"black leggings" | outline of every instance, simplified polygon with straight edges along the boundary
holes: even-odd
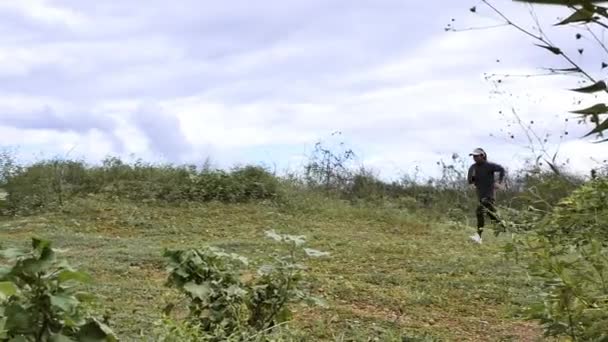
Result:
[[[494,199],[486,197],[481,199],[476,211],[477,217],[477,226],[479,230],[485,226],[485,220],[484,215],[485,217],[486,212],[492,221],[499,222],[499,218],[497,216],[496,209],[494,205]]]

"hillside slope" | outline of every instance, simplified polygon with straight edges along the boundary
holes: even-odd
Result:
[[[123,340],[142,340],[159,318],[169,292],[164,283],[167,275],[161,254],[164,248],[198,247],[212,244],[254,259],[265,257],[272,249],[272,242],[264,237],[264,231],[274,228],[277,232],[305,235],[311,248],[331,252],[331,257],[307,260],[317,293],[328,301],[329,308],[297,307],[293,325],[315,340],[345,340],[366,341],[376,336],[381,340],[400,340],[404,336],[427,336],[449,341],[533,341],[539,339],[541,331],[532,323],[514,319],[513,313],[532,291],[532,285],[518,266],[502,257],[496,240],[490,233],[482,246],[469,243],[470,229],[432,223],[401,210],[382,208],[357,208],[334,201],[319,204],[313,208],[282,209],[268,204],[226,204],[212,203],[188,206],[162,206],[130,202],[116,202],[92,197],[68,202],[62,212],[1,221],[0,240],[4,246],[26,246],[33,235],[52,240],[56,247],[66,249],[65,256],[76,266],[81,267],[95,278],[94,292],[102,296],[101,305],[110,316],[112,325]]]

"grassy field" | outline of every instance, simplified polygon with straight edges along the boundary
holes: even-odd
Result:
[[[540,339],[541,331],[534,323],[518,320],[515,314],[534,286],[519,267],[501,256],[500,243],[489,231],[482,246],[467,241],[473,229],[432,222],[408,212],[392,208],[358,208],[330,200],[311,206],[281,208],[268,204],[229,204],[212,203],[178,207],[102,200],[93,197],[69,202],[62,212],[1,221],[0,240],[4,246],[26,246],[34,235],[52,240],[55,247],[67,249],[65,255],[70,262],[91,274],[95,279],[94,292],[101,296],[101,304],[110,316],[112,325],[124,341],[145,341],[171,292],[163,285],[167,275],[161,254],[164,248],[180,248],[212,244],[254,259],[266,257],[274,247],[274,242],[264,237],[264,231],[274,228],[277,232],[306,235],[309,247],[330,252],[332,257],[307,260],[317,293],[328,301],[329,308],[297,306],[293,326],[306,333],[311,341],[406,341],[405,336],[451,341],[534,341]]]

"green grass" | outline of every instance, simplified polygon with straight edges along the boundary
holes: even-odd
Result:
[[[100,307],[110,315],[112,326],[124,341],[146,340],[166,301],[174,294],[164,284],[166,274],[161,253],[164,248],[183,248],[212,244],[257,260],[265,257],[276,245],[263,236],[267,229],[307,236],[308,247],[331,252],[331,258],[311,259],[308,263],[316,292],[330,303],[329,308],[297,307],[293,326],[307,335],[311,341],[336,341],[401,340],[401,336],[430,336],[438,340],[461,341],[533,341],[540,338],[541,330],[534,323],[517,320],[513,315],[534,289],[521,268],[501,257],[499,241],[488,230],[483,246],[472,244],[467,240],[473,229],[431,222],[397,209],[353,207],[334,201],[322,202],[315,210],[283,209],[267,204],[224,204],[216,203],[176,206],[161,206],[149,204],[105,201],[92,197],[69,202],[62,212],[1,221],[0,238],[3,245],[27,245],[33,235],[52,240],[55,247],[67,249],[64,255],[75,265],[90,273],[97,280],[92,291],[101,296]]]

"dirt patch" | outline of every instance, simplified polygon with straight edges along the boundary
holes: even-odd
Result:
[[[160,286],[163,286],[167,279],[168,274],[164,266],[160,262],[150,261],[144,261],[140,262],[131,264],[129,268],[129,272],[136,274],[138,279],[144,279],[151,280]]]
[[[98,234],[110,237],[128,238],[133,237],[137,235],[133,230],[126,227],[117,225],[112,222],[100,222],[91,230]]]
[[[373,306],[368,304],[362,303],[354,303],[348,305],[342,306],[338,306],[339,309],[345,310],[350,312],[356,316],[361,317],[387,321],[397,323],[400,325],[410,325],[413,321],[406,313],[381,307]]]
[[[457,341],[513,341],[530,342],[542,340],[542,329],[532,322],[512,321],[505,321],[496,317],[488,318],[464,317],[442,312],[438,307],[424,313],[409,313],[384,307],[376,306],[365,303],[345,303],[332,306],[338,311],[348,315],[360,318],[362,321],[369,320],[383,321],[388,323],[395,324],[405,329],[417,329],[421,328],[447,332]],[[304,319],[313,321],[319,318],[319,313],[312,309],[299,312],[298,316]],[[339,321],[339,317],[334,317],[333,321]]]

